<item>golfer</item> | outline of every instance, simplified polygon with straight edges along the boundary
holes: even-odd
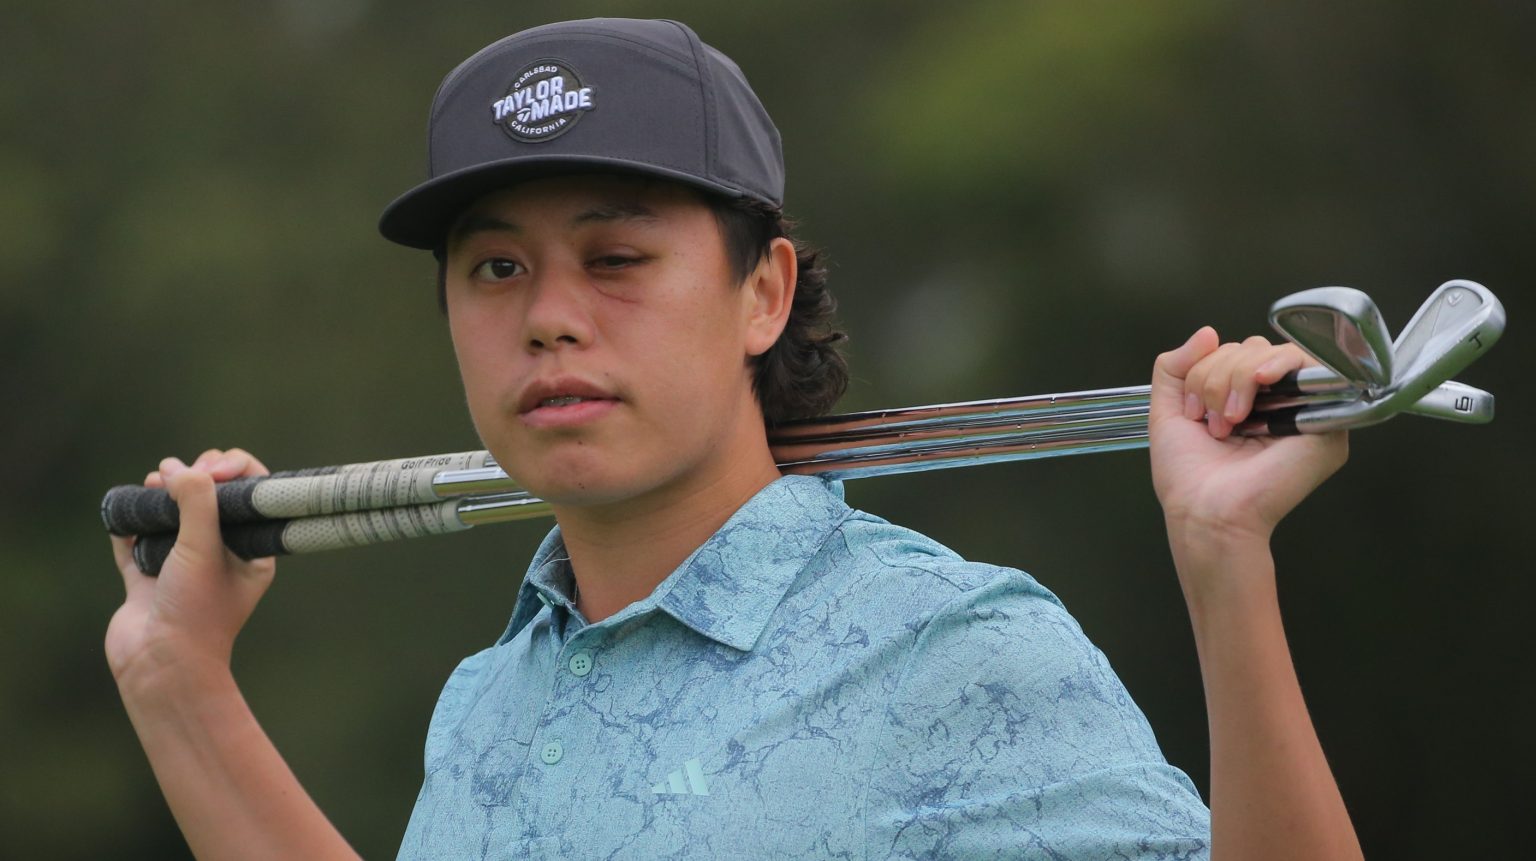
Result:
[[[539,26],[489,45],[450,73],[432,101],[429,179],[389,205],[380,224],[387,239],[437,253],[440,289],[472,419],[485,445],[517,483],[552,503],[558,524],[531,559],[505,632],[448,678],[426,736],[424,781],[399,854],[403,858],[809,858],[1328,859],[1360,856],[1357,841],[1303,704],[1281,626],[1269,537],[1276,523],[1346,459],[1344,435],[1233,439],[1259,388],[1304,364],[1298,350],[1257,339],[1223,345],[1208,327],[1155,360],[1150,421],[1152,474],[1196,637],[1210,721],[1210,809],[1185,775],[1166,762],[1144,717],[1099,652],[1052,594],[1021,571],[965,561],[931,539],[846,506],[838,483],[777,473],[764,424],[829,410],[846,383],[825,275],[782,218],[784,173],[778,133],[738,67],[678,22],[603,19]],[[107,630],[107,653],[124,702],[171,808],[199,858],[344,859],[355,855],[298,783],[245,704],[229,668],[233,640],[275,575],[272,560],[242,562],[222,548],[212,483],[267,471],[239,449],[163,461],[145,484],[165,487],[181,507],[181,537],[158,579],[135,570],[130,539],[112,539],[128,595]]]

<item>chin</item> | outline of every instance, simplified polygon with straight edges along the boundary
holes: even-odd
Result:
[[[643,495],[654,488],[631,470],[606,469],[595,463],[571,463],[570,459],[550,457],[537,464],[519,464],[511,460],[504,462],[503,468],[525,490],[555,505],[584,507],[610,505]]]

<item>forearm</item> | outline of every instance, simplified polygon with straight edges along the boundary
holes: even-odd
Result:
[[[1212,858],[1217,859],[1360,859],[1361,849],[1304,703],[1286,641],[1275,588],[1274,564],[1265,538],[1185,535],[1173,539],[1173,549],[1192,619],[1207,704],[1211,755]]]
[[[309,797],[255,719],[227,668],[215,666],[193,670],[179,668],[174,672],[146,673],[118,681],[125,706],[172,812],[194,854],[201,859],[354,859],[358,857]]]

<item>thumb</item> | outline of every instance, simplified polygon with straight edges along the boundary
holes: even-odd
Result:
[[[1181,346],[1158,356],[1153,369],[1149,408],[1149,421],[1153,423],[1184,414],[1184,382],[1193,367],[1201,360],[1216,350],[1219,345],[1219,337],[1212,326],[1204,326],[1197,331]]]
[[[186,467],[179,459],[167,458],[159,468],[167,491],[180,510],[180,526],[172,556],[199,567],[221,563],[224,549],[220,528],[217,499],[212,476],[202,469]]]

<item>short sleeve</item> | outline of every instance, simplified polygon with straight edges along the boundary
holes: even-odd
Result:
[[[887,707],[868,788],[869,858],[1191,859],[1208,857],[1209,813],[1187,776],[1166,762],[1145,719],[1101,653],[1054,597],[1024,573],[1000,568],[998,574],[950,599],[923,624]]]
[[[491,650],[487,649],[461,660],[446,682],[435,706],[429,723],[425,745],[425,766],[430,773],[434,766],[434,753],[444,749],[453,730],[462,719],[472,693],[478,684],[485,665],[491,657]]]

